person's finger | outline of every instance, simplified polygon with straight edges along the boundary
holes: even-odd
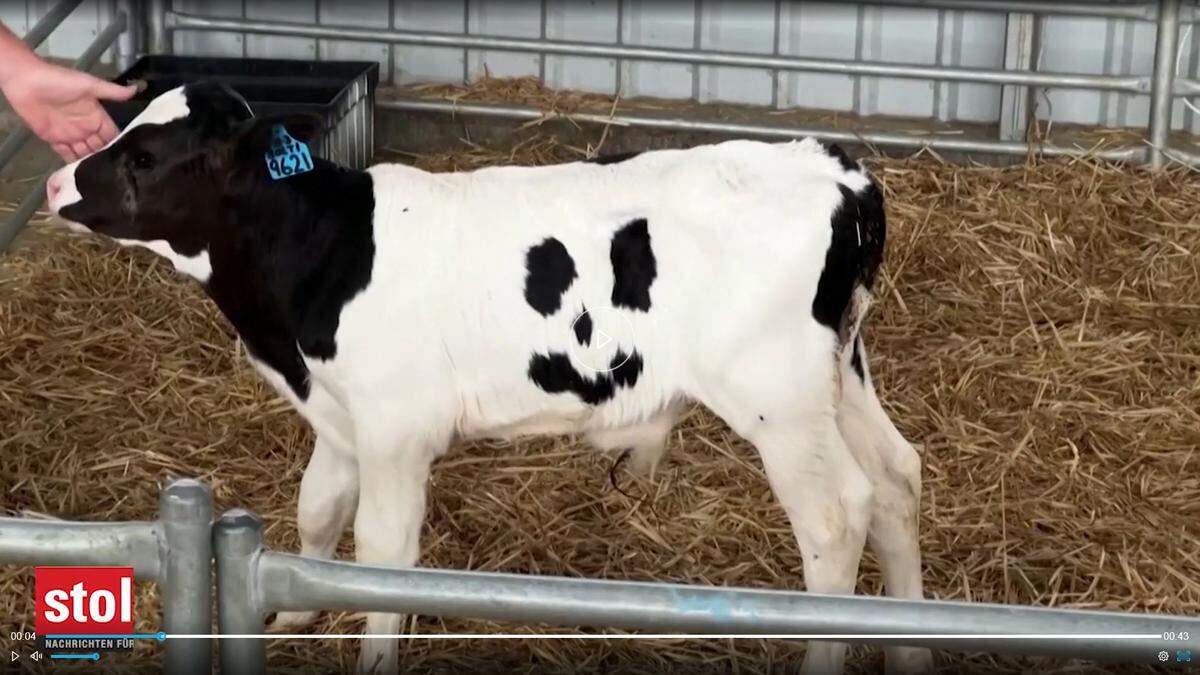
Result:
[[[78,158],[82,158],[92,154],[86,143],[82,141],[72,143],[71,148],[77,157]]]
[[[60,155],[64,161],[69,163],[74,161],[78,158],[68,144],[62,143],[56,143],[52,145],[52,147],[56,153]]]
[[[92,86],[90,88],[92,94],[100,99],[119,101],[124,101],[134,96],[137,92],[137,85],[120,85],[97,78],[93,78]]]
[[[96,152],[102,149],[107,144],[97,135],[93,134],[86,139],[85,142],[90,150],[92,152]]]
[[[100,126],[96,133],[105,144],[106,144],[114,139],[118,135],[118,131],[113,121],[106,115],[104,115]]]

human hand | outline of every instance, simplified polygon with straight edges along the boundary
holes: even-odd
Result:
[[[34,57],[18,68],[14,68],[4,83],[4,93],[14,111],[24,120],[34,134],[46,141],[66,162],[74,161],[101,149],[117,135],[117,128],[100,104],[100,99],[120,101],[129,99],[138,91],[134,85],[121,86],[69,68],[59,66]]]

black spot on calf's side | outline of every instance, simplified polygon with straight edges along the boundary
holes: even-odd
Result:
[[[838,160],[842,168],[847,171],[859,171],[860,167],[855,161],[851,159],[843,149],[838,145],[832,143],[826,146],[827,151],[830,156]]]
[[[609,165],[623,162],[638,156],[641,152],[629,152],[625,153],[616,153],[594,157],[583,160],[587,163],[599,165]]]
[[[593,379],[584,376],[576,370],[565,353],[550,353],[549,355],[535,354],[530,361],[528,373],[530,379],[540,388],[549,393],[559,393],[572,392],[579,396],[586,404],[595,405],[613,398],[615,392],[612,379],[602,374]]]
[[[636,350],[627,356],[622,350],[618,349],[610,363],[610,373],[615,384],[620,387],[631,388],[636,384],[643,368],[643,360]]]
[[[576,370],[565,353],[533,354],[528,369],[528,376],[533,383],[547,393],[574,393],[584,402],[590,405],[598,405],[613,398],[618,388],[630,388],[635,385],[643,369],[643,358],[634,350],[628,356],[618,349],[611,362],[612,371],[586,376]]]
[[[591,337],[593,328],[591,319],[585,306],[573,322],[572,327],[577,340],[580,345],[585,347],[590,345]]]
[[[574,262],[566,248],[557,238],[549,237],[539,244],[530,248],[526,255],[525,298],[530,306],[544,316],[550,316],[560,308],[562,295],[566,292],[577,277]]]
[[[610,249],[610,259],[613,267],[614,281],[611,299],[613,305],[646,312],[650,309],[651,303],[649,290],[657,275],[656,260],[652,249],[647,220],[643,218],[632,221],[614,233]]]
[[[859,194],[839,184],[842,202],[834,211],[831,218],[832,236],[812,306],[813,315],[821,323],[838,332],[843,339],[844,322],[855,287],[860,285],[868,289],[872,287],[875,275],[881,263],[886,234],[886,225],[882,194],[873,183],[869,183]]]

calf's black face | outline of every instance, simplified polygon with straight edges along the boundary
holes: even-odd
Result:
[[[269,180],[263,161],[272,125],[284,122],[294,137],[307,137],[317,127],[310,118],[255,118],[243,98],[222,84],[204,83],[183,86],[158,96],[109,146],[54,173],[46,182],[50,208],[76,230],[97,232],[126,245],[146,246],[171,259],[179,269],[203,278],[208,246],[219,230],[221,204],[228,195],[250,191],[256,182]]]

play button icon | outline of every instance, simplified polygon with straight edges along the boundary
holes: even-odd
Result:
[[[583,311],[574,318],[571,325],[570,340],[572,361],[576,362],[594,373],[605,373],[620,367],[629,357],[636,345],[632,324],[625,313],[609,309]]]

